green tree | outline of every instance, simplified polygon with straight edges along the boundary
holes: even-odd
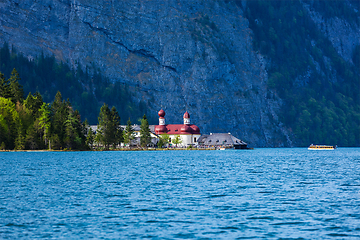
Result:
[[[50,138],[50,149],[58,150],[62,149],[62,145],[63,146],[61,142],[60,143],[60,139],[58,135],[58,134],[55,133],[51,135]]]
[[[82,133],[85,137],[85,145],[91,149],[92,151],[95,139],[95,133],[91,128],[87,119],[84,120],[82,128]]]
[[[114,105],[111,109],[110,113],[111,119],[110,124],[110,128],[112,129],[110,137],[110,142],[113,146],[113,148],[116,148],[116,145],[120,144],[123,140],[123,134],[122,130],[120,126],[120,117],[118,112],[115,107]]]
[[[127,122],[127,124],[125,128],[124,139],[124,143],[129,146],[131,146],[131,141],[135,138],[134,133],[134,129],[132,128],[132,124],[130,118],[129,118]]]
[[[111,122],[112,118],[111,117],[111,113],[109,108],[107,104],[104,103],[100,110],[98,120],[98,133],[101,134],[99,139],[101,143],[102,143],[106,150],[108,150],[110,145],[112,142],[113,131]]]
[[[23,103],[26,108],[30,110],[32,115],[34,119],[38,118],[39,109],[40,109],[44,102],[43,101],[42,95],[38,92],[36,92],[36,93],[32,95],[30,92],[27,97],[24,101],[24,103]]]
[[[4,73],[3,75],[0,71],[0,97],[7,98],[8,98],[12,95],[11,94],[9,83],[8,80],[5,80]]]
[[[36,130],[33,123],[28,129],[27,129],[25,141],[25,148],[27,149],[36,150],[34,149],[39,149],[41,145],[40,139],[40,135],[39,134]]]
[[[40,132],[41,132],[40,136],[43,136],[45,146],[47,145],[48,141],[49,131],[51,124],[50,120],[50,116],[51,110],[49,104],[45,103],[44,102],[39,110],[39,118],[37,119],[39,127],[40,127]]]
[[[159,136],[159,141],[157,145],[160,148],[165,146],[168,147],[169,142],[170,138],[168,134],[166,133],[164,133]]]
[[[0,143],[4,142],[5,144],[5,148],[8,149],[14,149],[15,147],[15,139],[17,139],[21,133],[21,127],[22,127],[18,112],[16,110],[15,104],[9,99],[1,97],[0,98],[0,134],[1,132],[0,139]]]
[[[141,118],[140,135],[140,145],[143,147],[147,147],[151,142],[151,137],[150,133],[149,124],[146,116],[145,113],[142,119]]]
[[[18,134],[15,140],[15,149],[17,150],[21,150],[25,149],[25,143],[26,131],[32,121],[30,112],[19,102],[21,101],[17,101],[16,104],[15,109],[19,116],[19,122],[17,127],[18,129]],[[23,101],[23,99],[20,100]]]
[[[69,112],[71,108],[70,103],[69,101],[62,100],[62,96],[60,92],[58,91],[52,104],[51,105],[52,118],[51,119],[51,134],[53,135],[57,134],[57,137],[55,137],[54,141],[58,141],[60,148],[64,145],[64,141],[66,133],[66,126],[65,124],[68,119]]]
[[[15,150],[24,150],[25,148],[25,134],[22,127],[21,121],[20,120],[20,125],[18,127],[18,134],[15,140]]]
[[[15,68],[14,68],[9,79],[9,87],[11,98],[11,99],[14,103],[18,102],[22,102],[24,97],[24,93],[22,85],[21,86],[19,82],[20,78],[19,75]]]
[[[102,140],[102,134],[100,129],[98,128],[95,135],[94,142],[96,143],[97,147],[98,148],[99,148]]]
[[[120,126],[120,118],[118,113],[115,107],[114,107],[110,110],[107,104],[105,104],[101,107],[98,119],[99,122],[98,127],[98,132],[101,133],[100,138],[101,143],[104,145],[105,149],[109,149],[110,145],[112,145],[115,149],[117,144],[119,144],[122,140],[122,130]]]
[[[176,135],[173,141],[173,142],[177,148],[177,145],[182,143],[182,141],[180,137],[180,135]]]
[[[64,144],[65,142],[67,148],[70,149],[79,149],[82,147],[81,144],[81,137],[79,134],[80,127],[80,122],[78,117],[76,113],[71,109],[69,112],[67,119],[65,122],[65,133]]]
[[[95,139],[95,135],[94,131],[90,128],[89,127],[88,132],[86,138],[86,142],[87,146],[89,146],[92,151],[93,147]]]

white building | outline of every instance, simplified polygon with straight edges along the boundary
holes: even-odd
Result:
[[[195,125],[190,123],[190,114],[186,111],[183,117],[184,117],[184,124],[165,124],[165,111],[161,109],[158,113],[159,117],[159,125],[150,125],[149,127],[151,138],[151,145],[156,146],[159,140],[159,136],[162,134],[168,134],[170,141],[171,145],[176,146],[173,142],[178,135],[181,143],[177,144],[178,147],[196,146],[198,145],[198,141],[201,136],[200,129]],[[140,125],[132,125],[134,132],[134,138],[131,142],[131,146],[140,146]],[[90,125],[91,130],[96,133],[97,129],[97,125]],[[126,126],[125,125],[121,125],[122,130],[125,130]],[[123,143],[119,146],[123,147],[124,145]]]
[[[194,146],[198,145],[198,139],[199,139],[201,135],[199,127],[190,123],[190,114],[186,111],[183,117],[184,119],[184,123],[182,124],[165,124],[165,111],[161,109],[158,113],[159,117],[159,125],[156,125],[154,130],[156,135],[167,134],[169,135],[170,139],[170,143],[178,136],[180,137],[181,143],[177,145],[180,146],[184,146],[182,147],[190,146]]]

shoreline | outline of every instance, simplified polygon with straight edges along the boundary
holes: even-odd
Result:
[[[201,151],[220,150],[218,149],[214,147],[215,148],[150,148],[146,149],[142,148],[133,148],[129,149],[125,148],[113,149],[104,150],[106,149],[90,150],[73,150],[69,149],[61,150],[51,150],[47,149],[37,150],[0,150],[0,154],[2,152],[93,152],[114,151],[182,151],[186,150],[193,151]],[[249,148],[247,149],[230,149],[233,150],[254,150],[254,148]],[[224,151],[228,151],[230,150],[226,150]]]

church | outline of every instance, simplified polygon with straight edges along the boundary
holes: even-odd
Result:
[[[161,109],[158,113],[159,117],[159,125],[155,125],[154,132],[158,135],[164,134],[168,134],[170,139],[170,143],[174,142],[173,141],[177,136],[180,137],[181,143],[177,145],[181,147],[193,146],[197,146],[198,144],[198,139],[199,139],[201,135],[199,127],[195,125],[190,123],[190,114],[186,111],[183,116],[184,121],[183,124],[165,124],[165,111]]]

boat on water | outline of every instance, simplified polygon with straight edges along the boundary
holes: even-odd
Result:
[[[232,147],[218,147],[217,150],[233,150],[236,148]]]
[[[336,146],[322,145],[315,145],[311,144],[308,148],[308,150],[335,150],[336,148]]]

